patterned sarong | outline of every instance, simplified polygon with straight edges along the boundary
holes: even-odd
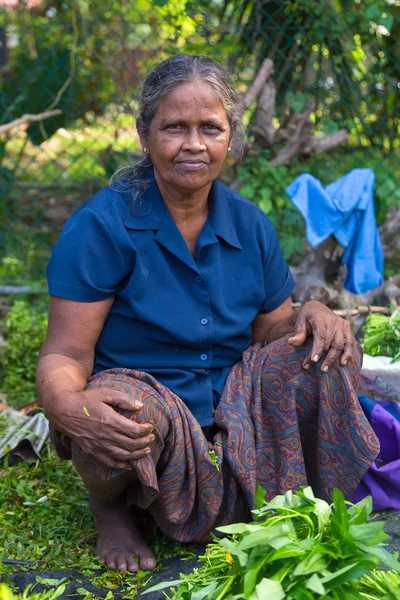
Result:
[[[110,387],[133,396],[140,391],[147,395],[143,409],[135,413],[119,410],[126,418],[153,423],[156,439],[151,455],[131,463],[139,478],[126,490],[129,504],[148,509],[160,528],[167,536],[182,542],[205,542],[216,526],[250,518],[254,504],[257,482],[265,489],[268,498],[310,484],[319,497],[330,500],[333,488],[338,487],[349,500],[364,474],[379,452],[379,443],[360,406],[354,389],[360,375],[361,348],[355,362],[345,367],[335,364],[328,373],[322,373],[320,363],[305,371],[301,365],[311,346],[310,338],[300,349],[290,346],[284,338],[264,347],[258,344],[249,348],[230,372],[221,400],[214,414],[217,432],[212,443],[207,440],[201,428],[182,400],[148,374],[128,369],[111,369],[92,376],[88,388]],[[72,458],[79,472],[88,472],[102,479],[110,479],[118,474],[83,453],[76,444],[71,444]]]

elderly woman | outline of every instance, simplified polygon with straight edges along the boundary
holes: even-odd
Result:
[[[258,482],[269,497],[309,484],[320,497],[329,498],[335,486],[349,498],[378,451],[378,443],[360,408],[355,393],[360,364],[360,351],[352,337],[348,323],[317,302],[309,302],[293,313],[290,296],[294,283],[271,223],[259,208],[223,185],[217,179],[229,151],[241,152],[242,136],[240,102],[224,69],[208,57],[180,55],[162,62],[149,73],[142,86],[137,126],[145,158],[90,199],[69,219],[54,250],[48,268],[50,307],[48,336],[40,354],[37,379],[41,401],[52,424],[54,442],[61,457],[72,459],[88,490],[91,507],[99,534],[96,552],[102,562],[121,570],[154,569],[155,558],[136,528],[133,516],[134,506],[148,510],[162,531],[175,540],[205,542],[215,526],[250,518]]]

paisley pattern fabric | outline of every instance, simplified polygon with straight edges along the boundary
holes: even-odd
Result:
[[[134,396],[140,391],[147,395],[141,414],[119,410],[124,417],[154,424],[156,439],[151,455],[131,463],[138,479],[126,490],[129,504],[148,509],[163,532],[174,539],[183,542],[207,542],[210,533],[216,526],[250,518],[254,505],[257,482],[266,490],[267,498],[309,484],[320,497],[330,500],[333,488],[338,487],[349,500],[364,473],[379,452],[379,443],[360,406],[354,389],[357,383],[360,369],[361,351],[354,362],[345,367],[335,364],[328,373],[322,373],[320,363],[305,371],[301,365],[310,348],[311,339],[300,348],[291,347],[284,338],[264,347],[258,344],[249,348],[230,372],[221,400],[214,414],[217,431],[212,442],[207,441],[203,431],[182,400],[148,374],[127,369],[111,369],[92,376],[89,388],[109,387]],[[71,444],[72,459],[79,472],[88,472],[104,480],[117,476],[118,472],[96,462],[93,457],[85,456],[76,444]]]

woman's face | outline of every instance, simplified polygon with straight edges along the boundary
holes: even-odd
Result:
[[[194,192],[210,184],[218,175],[226,157],[231,135],[230,127],[224,107],[210,85],[201,80],[181,84],[167,95],[161,102],[152,121],[147,139],[140,137],[152,160],[157,181],[185,193]]]

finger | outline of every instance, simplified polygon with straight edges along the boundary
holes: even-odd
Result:
[[[120,447],[127,451],[128,453],[134,451],[147,447],[151,448],[154,444],[156,438],[154,434],[151,434],[146,436],[138,438],[133,440],[129,438],[125,438],[120,441],[119,437],[116,446]]]
[[[154,431],[154,427],[151,423],[147,423],[141,424],[130,420],[120,415],[116,414],[115,417],[115,423],[112,424],[113,428],[113,431],[119,433],[128,438],[134,439],[142,437],[148,435]]]
[[[110,406],[124,410],[131,411],[137,411],[143,408],[146,397],[142,394],[137,393],[131,396],[125,393],[105,388],[102,390],[103,394],[103,402]]]
[[[146,447],[133,450],[129,452],[125,451],[121,451],[121,449],[115,447],[111,447],[109,453],[109,459],[115,463],[112,466],[119,464],[124,465],[129,465],[129,468],[131,468],[131,461],[138,460],[150,454],[152,449],[148,446],[144,446]]]
[[[91,455],[94,461],[95,462],[99,462],[106,466],[106,467],[113,468],[124,471],[131,470],[132,466],[129,461],[128,454],[124,455],[121,459],[121,451],[116,448],[110,448],[108,453],[100,452],[94,456],[93,454]]]
[[[307,328],[307,324],[305,316],[301,312],[296,322],[294,335],[289,338],[288,341],[289,345],[300,346],[306,341],[308,332]]]
[[[327,337],[326,326],[324,322],[312,322],[313,343],[311,351],[309,355],[309,360],[313,363],[317,363],[321,357],[323,353],[327,343]]]
[[[348,325],[348,328],[346,328],[344,339],[344,350],[340,360],[341,364],[344,366],[353,360],[356,352],[357,352],[354,341],[351,331],[350,325]]]
[[[327,372],[334,363],[339,361],[344,349],[344,340],[342,331],[338,331],[332,341],[331,346],[321,366],[321,371]]]

